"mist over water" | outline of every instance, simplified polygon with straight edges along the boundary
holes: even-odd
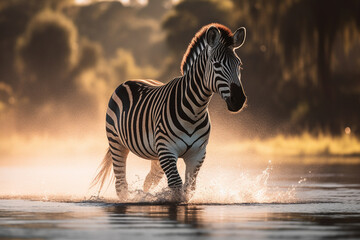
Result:
[[[341,151],[357,151],[359,141],[345,136],[334,140],[327,137],[317,140],[306,135],[302,138],[282,138],[278,137],[262,141],[258,140],[248,140],[240,142],[227,132],[214,131],[210,139],[207,156],[198,176],[197,183],[197,188],[189,204],[230,204],[253,203],[295,203],[309,200],[302,190],[313,182],[319,172],[335,171],[337,165],[346,166],[345,172],[353,166],[358,166],[359,159],[356,155],[351,158],[316,155],[311,158],[301,156],[302,149],[309,149],[307,143],[319,142],[319,148],[311,147],[309,154],[315,154],[327,147],[329,152],[342,153],[335,147],[341,142],[345,147]],[[61,201],[77,201],[92,200],[108,202],[118,202],[113,181],[107,183],[99,195],[96,188],[89,189],[90,184],[105,153],[106,143],[104,136],[100,135],[90,136],[85,139],[80,137],[55,138],[55,136],[43,137],[22,138],[18,136],[9,138],[7,142],[3,139],[3,145],[7,146],[0,170],[0,197]],[[130,192],[128,202],[157,203],[171,202],[172,196],[164,176],[158,186],[146,193],[142,191],[145,178],[150,169],[150,162],[130,154],[127,163],[127,179]],[[178,167],[181,176],[184,182],[185,163],[179,158]],[[289,154],[281,156],[277,153]]]
[[[48,201],[78,201],[89,200],[109,202],[119,202],[115,193],[114,182],[111,181],[112,175],[109,179],[101,193],[99,194],[96,187],[89,189],[90,184],[96,168],[82,167],[77,166],[73,167],[46,166],[42,167],[6,167],[0,168],[0,181],[1,183],[0,196],[8,198],[12,197],[19,198]],[[272,180],[274,176],[272,163],[270,161],[265,169],[252,169],[240,168],[240,166],[225,166],[216,168],[212,166],[211,159],[209,165],[204,164],[199,174],[197,181],[197,188],[194,195],[189,202],[191,204],[229,204],[252,203],[289,203],[298,201],[296,194],[296,188],[303,181],[300,176],[295,181],[279,184]],[[133,157],[129,157],[128,164],[127,176],[129,187],[129,194],[128,203],[160,203],[173,202],[171,191],[167,186],[166,177],[164,176],[159,185],[152,189],[147,193],[142,190],[143,183],[146,175],[150,167],[150,162]],[[179,170],[184,180],[184,163],[179,159]]]

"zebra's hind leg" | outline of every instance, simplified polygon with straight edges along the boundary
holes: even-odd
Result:
[[[149,191],[151,187],[156,187],[162,178],[164,174],[164,173],[160,165],[160,164],[159,160],[152,160],[151,163],[151,169],[146,178],[144,182],[143,188],[145,192],[147,192]]]
[[[113,166],[115,178],[115,184],[116,192],[120,200],[123,201],[127,199],[128,195],[128,185],[126,179],[126,161],[129,151],[127,148],[119,144],[116,144],[110,143],[110,150],[113,162]]]

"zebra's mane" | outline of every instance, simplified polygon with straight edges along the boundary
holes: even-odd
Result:
[[[233,44],[233,35],[230,29],[223,25],[216,23],[212,23],[201,28],[195,35],[191,41],[183,57],[181,65],[181,73],[184,74],[188,71],[199,55],[205,48],[206,44],[205,39],[206,32],[209,27],[213,26],[217,27],[220,31],[221,35],[220,40],[225,46],[229,46]]]

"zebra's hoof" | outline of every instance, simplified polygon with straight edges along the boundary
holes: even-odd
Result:
[[[121,192],[123,193],[119,193],[117,194],[120,201],[123,202],[127,201],[128,197],[128,192],[124,193],[126,192]]]
[[[185,201],[187,202],[191,201],[190,200],[193,196],[195,192],[194,190],[185,190],[184,195]]]
[[[178,188],[172,188],[172,201],[177,202],[181,202],[185,201],[184,192],[182,188],[180,187],[176,187]]]
[[[128,194],[128,189],[126,188],[122,188],[120,189],[116,189],[116,192],[118,197],[120,201],[126,201],[128,198],[129,192]]]

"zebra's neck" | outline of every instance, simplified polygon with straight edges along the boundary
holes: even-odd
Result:
[[[185,91],[185,96],[186,97],[182,98],[183,105],[187,106],[187,107],[193,115],[196,118],[202,115],[206,111],[207,107],[212,95],[212,91],[206,87],[205,82],[205,74],[206,64],[208,56],[206,49],[204,49],[199,55],[188,70],[181,80],[182,80],[182,84]]]

